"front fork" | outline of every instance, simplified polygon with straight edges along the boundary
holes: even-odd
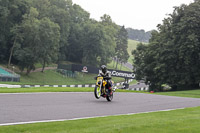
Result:
[[[105,88],[106,87],[102,86],[102,82],[101,81],[100,88],[101,95],[105,94]]]

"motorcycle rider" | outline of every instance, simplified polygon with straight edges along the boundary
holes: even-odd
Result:
[[[111,89],[112,85],[111,76],[111,72],[107,70],[107,69],[106,65],[102,65],[100,68],[98,76],[102,76],[104,79],[105,80],[107,81],[106,88],[108,88],[109,91],[108,92],[111,96],[112,94],[112,90],[111,92],[112,87]]]

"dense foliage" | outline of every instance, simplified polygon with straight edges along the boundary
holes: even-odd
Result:
[[[54,62],[55,63],[59,61],[70,61],[78,63],[97,66],[109,63],[113,57],[117,57],[120,62],[126,62],[128,58],[127,47],[127,39],[128,37],[126,31],[122,35],[119,29],[125,28],[115,24],[109,15],[103,15],[100,21],[97,21],[90,18],[90,14],[79,6],[75,4],[70,0],[0,0],[0,62],[8,62],[8,67],[11,64],[15,64],[19,66],[21,70],[27,69],[27,74],[34,68],[36,63],[41,63],[44,69],[46,64]],[[124,51],[119,55],[119,47],[124,47]],[[123,42],[119,42],[119,40],[123,40]]]
[[[146,82],[150,82],[150,86],[152,90],[157,90],[161,91],[163,85],[169,85],[173,90],[189,88],[197,88],[200,82],[200,29],[200,0],[196,0],[189,5],[184,5],[184,4],[179,7],[175,7],[173,13],[169,15],[169,17],[163,20],[163,24],[158,25],[158,31],[152,31],[152,37],[149,44],[142,44],[138,45],[137,50],[132,52],[135,57],[134,61],[134,65],[136,69],[137,77],[138,79],[145,78]]]
[[[128,38],[132,40],[136,40],[142,42],[149,42],[149,40],[151,37],[151,32],[153,31],[149,31],[145,32],[144,30],[140,30],[129,28],[126,29],[128,33]]]

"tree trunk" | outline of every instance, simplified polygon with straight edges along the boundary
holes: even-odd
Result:
[[[30,71],[31,73],[31,68],[29,67],[27,67],[27,70],[26,75],[29,75]]]
[[[116,60],[116,68],[114,69],[117,69],[118,63],[118,57]]]
[[[113,69],[115,65],[115,59],[111,60],[113,61]]]
[[[13,51],[16,41],[16,36],[12,47],[11,50],[8,63],[7,67],[9,68],[10,66],[13,53]]]
[[[120,71],[122,68],[122,63],[121,61]]]
[[[43,64],[42,71],[40,72],[44,72],[45,67],[46,63],[44,59]]]

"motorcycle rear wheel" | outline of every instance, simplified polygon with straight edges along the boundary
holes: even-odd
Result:
[[[99,99],[101,96],[101,91],[99,86],[96,86],[94,89],[94,94],[97,99]]]

